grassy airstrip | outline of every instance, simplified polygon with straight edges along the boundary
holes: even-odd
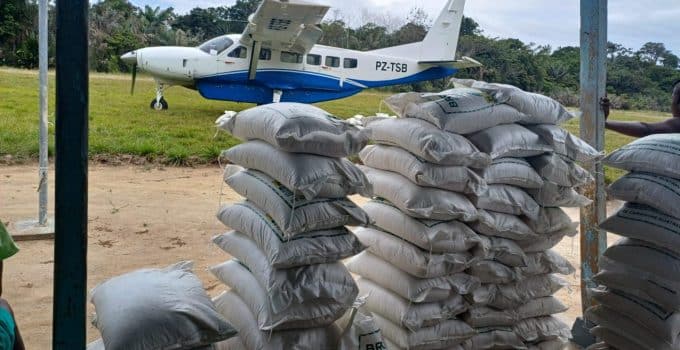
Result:
[[[99,159],[117,159],[122,156],[140,157],[152,162],[174,165],[189,165],[215,162],[222,150],[234,145],[239,141],[224,133],[216,134],[213,122],[226,110],[240,111],[253,105],[205,100],[197,92],[181,88],[171,88],[164,94],[170,105],[169,111],[158,112],[150,109],[149,104],[155,93],[153,80],[142,77],[138,79],[135,95],[130,96],[130,77],[125,75],[109,75],[91,74],[90,85],[90,156]],[[38,80],[36,71],[30,71],[0,68],[0,160],[9,156],[14,161],[27,161],[38,158]],[[341,117],[350,117],[357,114],[370,115],[386,108],[380,103],[388,94],[372,91],[368,91],[347,99],[319,104],[323,108]],[[614,111],[612,118],[618,120],[632,120],[655,121],[669,116],[656,112],[628,111]],[[50,154],[53,154],[54,112],[54,75],[50,74]],[[633,140],[613,133],[607,133],[607,151],[611,151]],[[578,121],[574,120],[565,125],[571,132],[578,134]],[[607,180],[616,179],[623,173],[607,170]]]

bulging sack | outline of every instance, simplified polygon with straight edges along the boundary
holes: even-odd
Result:
[[[549,297],[537,298],[515,309],[498,310],[483,306],[472,306],[465,316],[465,321],[471,326],[475,328],[494,327],[509,327],[513,326],[522,320],[553,315],[568,311],[567,307],[554,297]]]
[[[556,273],[554,274],[569,275],[575,273],[575,269],[571,263],[554,250],[548,250],[546,251],[527,254],[526,265],[520,268],[520,270],[523,276],[531,276],[549,274]]]
[[[368,228],[360,228],[355,231],[356,235],[363,244],[368,247],[368,251],[380,258],[390,263],[400,269],[414,276],[421,278],[433,278],[462,272],[469,267],[474,260],[471,254],[465,252],[457,253],[432,253],[416,246],[400,238],[388,233]]]
[[[561,104],[557,101],[547,96],[524,91],[517,87],[511,85],[494,83],[489,83],[482,81],[455,79],[455,77],[452,82],[484,91],[494,96],[496,100],[503,101],[527,116],[521,123],[530,124],[561,124],[573,118],[574,114],[570,112]]]
[[[519,216],[484,210],[478,210],[480,220],[470,225],[476,232],[489,236],[504,238],[516,241],[530,240],[538,237],[537,235]]]
[[[494,159],[511,157],[518,158],[523,158],[541,155],[541,154],[554,151],[552,147],[544,141],[537,135],[523,126],[516,124],[510,124],[508,125],[501,125],[478,132],[469,136],[469,139],[479,150],[488,154]]]
[[[337,349],[342,350],[357,350],[380,349],[385,349],[385,342],[380,329],[376,323],[374,317],[369,310],[364,306],[365,302],[364,298],[359,298],[351,310],[336,322],[336,326],[340,329],[344,330],[339,338]]]
[[[608,188],[608,194],[612,197],[624,201],[647,205],[676,218],[680,218],[680,206],[673,204],[680,203],[680,179],[676,179],[657,175],[650,173],[631,173],[626,175],[618,180]]]
[[[472,300],[475,304],[484,305],[498,309],[514,309],[534,299],[551,296],[568,285],[567,282],[555,275],[547,275],[531,276],[514,283],[503,285],[486,284],[475,290],[471,295]]]
[[[415,218],[438,220],[454,220],[458,219],[467,222],[477,220],[477,210],[469,200],[463,195],[453,192],[432,188],[420,187],[398,174],[362,166],[360,169],[365,173],[372,185],[376,196],[386,199],[405,213]]]
[[[367,130],[362,130],[337,118],[317,107],[308,104],[292,103],[276,103],[250,108],[222,121],[221,129],[244,141],[257,140],[262,140],[277,148],[286,152],[319,154],[324,156],[340,158],[356,154],[368,143],[370,134]]]
[[[529,130],[538,135],[553,148],[554,152],[572,161],[584,163],[590,163],[604,158],[604,153],[598,151],[581,139],[558,126],[547,124],[540,125],[536,125],[526,126]]]
[[[661,134],[646,137],[635,141],[615,151],[604,159],[604,163],[609,166],[633,172],[645,172],[672,178],[680,179],[680,135],[676,134]]]
[[[523,350],[527,349],[526,345],[512,329],[512,327],[487,327],[475,329],[477,334],[463,344],[463,348],[466,350],[484,350],[507,349],[516,349]],[[549,349],[552,350],[558,350],[556,349]]]
[[[351,201],[345,198],[319,198],[308,200],[301,195],[297,195],[277,181],[265,174],[255,170],[245,170],[237,166],[229,165],[225,173],[225,182],[236,192],[247,199],[265,212],[287,236],[293,236],[305,232],[335,228],[346,225],[353,226],[365,226],[371,221],[364,211]]]
[[[490,164],[491,160],[487,154],[481,152],[468,140],[463,136],[441,130],[432,124],[423,120],[410,118],[401,119],[377,119],[369,121],[367,127],[372,135],[372,139],[375,143],[400,147],[428,162],[441,165],[460,166],[465,166],[473,168],[485,168]]]
[[[502,213],[513,215],[524,215],[530,218],[537,218],[539,214],[540,208],[536,202],[528,193],[521,189],[513,186],[503,185],[490,185],[486,194],[479,196],[471,196],[472,201],[477,208]]]
[[[456,296],[470,293],[479,286],[479,279],[465,274],[457,274],[427,279],[421,279],[410,275],[368,252],[363,252],[347,262],[347,268],[353,273],[368,279],[406,299],[416,303],[440,302]]]
[[[481,241],[477,234],[465,224],[456,220],[444,221],[438,221],[414,218],[405,214],[390,203],[383,200],[372,200],[364,205],[363,208],[378,228],[397,236],[427,251],[434,253],[446,253],[467,252],[480,245]]]
[[[439,93],[405,93],[394,95],[384,101],[398,116],[409,118],[418,118],[429,122],[446,131],[464,135],[470,134],[502,124],[511,124],[526,118],[526,116],[508,105],[496,100],[490,95],[479,90],[467,88],[445,90]]]
[[[569,229],[576,231],[578,227],[578,223],[575,223],[563,209],[555,207],[541,207],[538,218],[536,220],[526,219],[525,222],[533,232],[540,235],[544,235]]]
[[[577,187],[594,181],[593,176],[586,170],[577,164],[562,157],[562,156],[552,153],[530,158],[528,160],[539,175],[547,181],[563,187]]]
[[[317,231],[313,231],[287,238],[271,218],[250,202],[246,201],[221,208],[217,215],[219,220],[228,227],[247,236],[255,242],[260,250],[264,252],[267,257],[267,261],[273,268],[282,269],[314,264],[330,263],[356,255],[365,249],[359,240],[346,227]]]
[[[525,253],[532,253],[543,252],[551,249],[558,245],[566,237],[574,237],[579,233],[579,229],[564,229],[566,230],[559,231],[552,233],[543,235],[539,235],[536,239],[529,241],[517,241],[518,245],[522,248]]]
[[[214,303],[221,314],[233,323],[245,348],[249,349],[264,350],[276,350],[299,349],[311,347],[318,349],[332,349],[337,338],[337,330],[333,327],[328,327],[299,330],[291,330],[275,332],[261,331],[258,327],[255,317],[239,295],[233,292],[225,292],[214,299]]]
[[[145,350],[151,348],[193,349],[219,342],[234,336],[236,331],[218,312],[203,288],[201,281],[192,271],[193,266],[192,262],[182,262],[163,269],[143,269],[110,279],[95,287],[91,293],[91,299],[97,312],[93,324],[101,331],[104,348],[112,350]]]
[[[516,333],[526,342],[539,342],[557,339],[569,339],[572,335],[569,326],[555,317],[551,316],[546,316],[542,317],[525,319],[517,323],[513,328]]]
[[[602,339],[608,345],[607,349],[626,350],[637,350],[646,349],[646,345],[639,343],[637,339],[631,339],[629,335],[625,335],[619,334],[605,327],[598,326],[591,329],[591,333],[599,339]],[[652,350],[651,348],[646,350]]]
[[[260,171],[270,176],[292,191],[301,193],[308,199],[319,197],[341,198],[353,194],[358,193],[364,196],[372,196],[371,185],[360,170],[348,160],[324,157],[320,155],[288,153],[277,149],[263,141],[250,141],[234,147],[224,152],[224,156],[231,162],[243,167]]]
[[[514,241],[502,238],[480,235],[480,237],[484,243],[483,244],[484,249],[476,250],[474,255],[479,257],[483,260],[490,260],[500,262],[500,263],[510,267],[519,267],[526,266],[526,255],[518,245]]]
[[[638,322],[638,315],[626,315],[615,309],[600,305],[588,309],[586,315],[589,320],[601,327],[605,328],[614,333],[612,335],[618,335],[623,339],[631,340],[633,344],[640,345],[636,349],[655,350],[668,350],[680,348],[680,343],[670,343],[653,334],[642,324]],[[612,345],[619,343],[616,340]],[[603,340],[607,340],[606,335]]]
[[[292,305],[287,309],[279,313],[275,313],[271,310],[268,293],[246,267],[234,260],[212,267],[210,270],[221,282],[228,286],[241,297],[243,302],[247,305],[257,322],[258,328],[265,331],[322,327],[328,326],[341,316],[346,307],[335,304],[327,304],[315,300],[305,303]]]
[[[482,171],[482,176],[487,184],[506,185],[515,186],[521,188],[541,188],[543,185],[543,180],[530,164],[526,160],[519,158],[499,158],[494,160],[490,166]]]
[[[626,237],[638,240],[649,242],[657,246],[665,248],[680,256],[680,219],[663,213],[649,206],[635,203],[627,203],[616,213],[599,226],[605,230]]]
[[[429,303],[413,303],[367,279],[360,277],[357,281],[361,295],[367,295],[366,307],[372,312],[380,315],[395,324],[411,331],[415,331],[424,328],[435,326],[447,320],[452,319],[461,314],[467,310],[467,304],[460,295],[456,295],[444,301]]]
[[[483,194],[487,189],[485,181],[473,171],[466,167],[456,166],[445,166],[424,162],[409,152],[399,148],[395,147],[380,145],[369,146],[360,152],[360,157],[364,165],[373,168],[398,173],[420,186],[437,188],[455,192]]]
[[[400,327],[376,313],[374,316],[377,324],[380,327],[385,338],[390,340],[395,343],[397,347],[413,350],[441,349],[459,345],[476,334],[474,330],[464,322],[454,319],[445,321],[436,326],[424,328],[416,331],[410,331]]]
[[[214,237],[212,242],[246,266],[261,285],[270,295],[270,305],[273,313],[279,313],[294,305],[317,301],[331,305],[336,304],[345,311],[350,308],[358,293],[358,289],[352,277],[342,263],[310,265],[291,269],[273,269],[268,263],[266,257],[256,244],[243,235],[235,232]]]
[[[482,284],[507,284],[521,279],[522,277],[519,269],[501,264],[497,262],[489,260],[483,260],[473,263],[467,272],[467,273],[479,279]]]
[[[550,182],[545,182],[543,187],[540,189],[526,189],[527,193],[535,200],[537,204],[543,207],[568,207],[578,208],[587,206],[591,204],[592,200],[576,192],[574,188],[570,187],[563,187]]]

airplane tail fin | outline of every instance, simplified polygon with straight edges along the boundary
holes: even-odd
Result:
[[[373,51],[373,53],[393,56],[408,57],[424,62],[449,62],[454,60],[456,53],[466,0],[449,0],[432,27],[422,42],[409,44],[383,49]]]

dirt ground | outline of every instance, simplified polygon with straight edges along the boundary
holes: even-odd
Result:
[[[195,261],[195,269],[210,294],[215,295],[225,289],[206,271],[208,267],[229,259],[227,255],[211,244],[210,237],[227,230],[215,219],[215,213],[221,204],[239,200],[239,196],[222,184],[222,172],[218,167],[190,168],[160,168],[136,166],[113,166],[90,165],[88,288],[92,288],[104,280],[135,269],[147,267],[163,267],[179,261],[190,260]],[[21,251],[18,255],[5,262],[4,283],[4,296],[13,306],[28,349],[49,349],[51,344],[53,274],[53,241],[48,241],[20,242]],[[37,165],[0,166],[0,219],[11,223],[37,217]],[[570,325],[580,313],[580,291],[577,275],[567,277],[571,286],[557,296],[571,308],[563,317]],[[556,249],[578,267],[579,245],[578,238],[568,238]],[[99,337],[97,329],[88,326],[88,341]],[[573,219],[578,221],[578,211],[570,210]],[[94,309],[90,303],[88,311],[93,314]],[[353,198],[359,204],[365,199]],[[54,176],[51,172],[50,179],[53,185]]]

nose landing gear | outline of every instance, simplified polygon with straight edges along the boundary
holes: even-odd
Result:
[[[167,102],[164,98],[163,93],[166,87],[165,84],[159,83],[157,83],[156,92],[156,98],[152,100],[150,104],[150,108],[153,109],[157,111],[167,110],[169,106]]]

